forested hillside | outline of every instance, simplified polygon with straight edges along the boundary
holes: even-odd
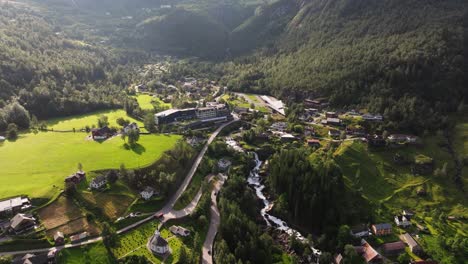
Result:
[[[461,0],[442,1],[377,1],[361,0],[323,1],[301,1],[299,10],[283,29],[274,46],[258,46],[263,52],[240,59],[235,63],[226,64],[226,80],[231,88],[238,90],[272,93],[291,100],[299,101],[304,95],[329,97],[332,105],[354,107],[358,105],[371,111],[383,113],[389,128],[400,128],[409,130],[420,131],[429,125],[439,125],[444,123],[442,116],[437,114],[455,110],[467,93],[467,89],[463,84],[463,13]],[[265,15],[271,16],[271,12],[264,12]],[[261,21],[261,15],[255,19]]]
[[[31,9],[21,5],[2,4],[0,8],[0,108],[14,101],[18,101],[22,105],[33,115],[43,118],[89,112],[97,109],[112,108],[122,104],[122,88],[128,86],[128,78],[122,78],[127,73],[119,65],[118,57],[106,50],[77,40],[70,39],[62,35],[60,31],[56,31],[56,24],[42,17],[36,9]],[[13,120],[4,120],[3,113],[0,117],[0,129]]]

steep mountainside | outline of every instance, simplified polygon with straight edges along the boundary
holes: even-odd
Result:
[[[234,64],[227,64],[227,79],[232,89],[275,93],[273,94],[296,101],[305,95],[329,97],[332,105],[353,107],[360,106],[370,111],[384,114],[390,128],[396,127],[418,131],[430,124],[443,124],[443,119],[437,114],[455,110],[463,98],[467,96],[467,90],[462,81],[464,65],[463,48],[463,16],[462,1],[457,0],[441,1],[403,1],[387,0],[381,1],[361,0],[357,1],[345,0],[312,0],[297,2],[297,12],[293,12],[295,8],[286,9],[284,4],[267,12],[261,12],[251,19],[268,25],[277,20],[272,14],[283,11],[287,13],[281,17],[293,16],[290,20],[277,28],[283,34],[269,34],[271,38],[278,35],[274,45],[258,45],[262,52],[240,59]],[[240,31],[246,36],[242,39],[251,39],[262,33],[268,33],[268,27],[253,23],[246,23]]]

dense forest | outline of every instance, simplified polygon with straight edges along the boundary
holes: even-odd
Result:
[[[122,57],[116,53],[76,40],[67,38],[60,33],[53,22],[46,19],[36,10],[25,8],[3,3],[0,10],[0,109],[16,102],[20,104],[33,115],[40,119],[52,117],[83,113],[99,109],[120,107],[123,103],[124,96],[122,92],[128,85],[130,80]],[[8,119],[9,107],[0,112],[0,121]],[[25,127],[22,123],[17,125]]]
[[[269,170],[270,174],[267,180],[273,190],[278,196],[278,202],[276,206],[276,211],[292,219],[293,222],[307,230],[319,233],[331,233],[336,232],[336,227],[345,224],[355,224],[361,221],[367,222],[372,219],[362,219],[362,216],[367,215],[370,210],[368,202],[362,198],[359,194],[351,190],[345,186],[342,173],[338,166],[329,155],[325,154],[318,155],[314,154],[313,162],[309,159],[309,154],[306,149],[292,149],[288,150],[283,150],[272,157]],[[328,231],[327,228],[333,228]]]

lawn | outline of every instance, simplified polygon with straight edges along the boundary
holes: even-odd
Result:
[[[227,94],[226,94],[222,96],[224,100],[232,105],[237,107],[250,108],[250,104],[246,99],[239,95],[236,99]],[[261,112],[266,113],[270,113],[271,111],[266,107],[262,105],[256,96],[252,95],[246,95],[254,102],[255,106],[255,109],[260,111]]]
[[[125,111],[120,109],[121,110],[108,110],[96,112],[89,114],[73,116],[73,117],[58,118],[47,120],[46,123],[49,129],[60,131],[69,131],[74,129],[78,130],[83,129],[87,126],[92,127],[96,127],[98,118],[100,115],[104,115],[108,117],[110,127],[120,127],[116,121],[120,117],[137,123],[140,127],[144,126],[142,122],[128,116]]]
[[[133,149],[126,149],[120,137],[111,138],[103,142],[97,142],[87,139],[87,134],[79,133],[39,132],[38,134],[30,133],[20,135],[19,139],[14,142],[6,142],[0,145],[0,159],[3,163],[0,167],[0,197],[8,197],[22,194],[34,197],[43,197],[50,198],[63,187],[63,179],[75,171],[78,163],[82,163],[84,171],[118,168],[123,162],[127,168],[135,168],[147,166],[161,157],[162,153],[172,148],[181,136],[155,135],[141,135],[137,146]],[[62,121],[55,125],[62,128],[70,127],[72,123],[77,124],[79,119],[74,118],[70,121]],[[88,122],[91,118],[85,118]]]
[[[113,263],[112,259],[109,257],[106,249],[102,242],[98,243],[81,247],[66,249],[60,251],[58,255],[58,259],[57,263],[62,264],[108,264]]]
[[[156,103],[160,105],[161,107],[170,108],[172,107],[170,103],[164,103],[163,101],[156,97],[146,94],[140,94],[136,96],[133,97],[136,98],[139,105],[141,109],[146,110],[153,110],[154,108],[153,104]]]

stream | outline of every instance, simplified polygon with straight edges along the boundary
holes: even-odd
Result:
[[[260,168],[263,162],[258,158],[258,154],[255,152],[250,152],[254,154],[256,166],[252,170],[247,180],[248,184],[254,188],[256,195],[263,203],[263,207],[260,212],[267,225],[275,228],[286,233],[290,236],[295,236],[298,240],[302,242],[307,243],[307,239],[298,231],[288,226],[287,223],[279,218],[269,214],[268,213],[272,208],[274,204],[268,200],[263,191],[266,187],[261,182],[261,178],[259,174]],[[236,151],[245,152],[238,144],[236,141],[230,138],[227,138],[226,143]],[[321,251],[315,248],[311,247],[310,248],[316,257],[321,255]]]

